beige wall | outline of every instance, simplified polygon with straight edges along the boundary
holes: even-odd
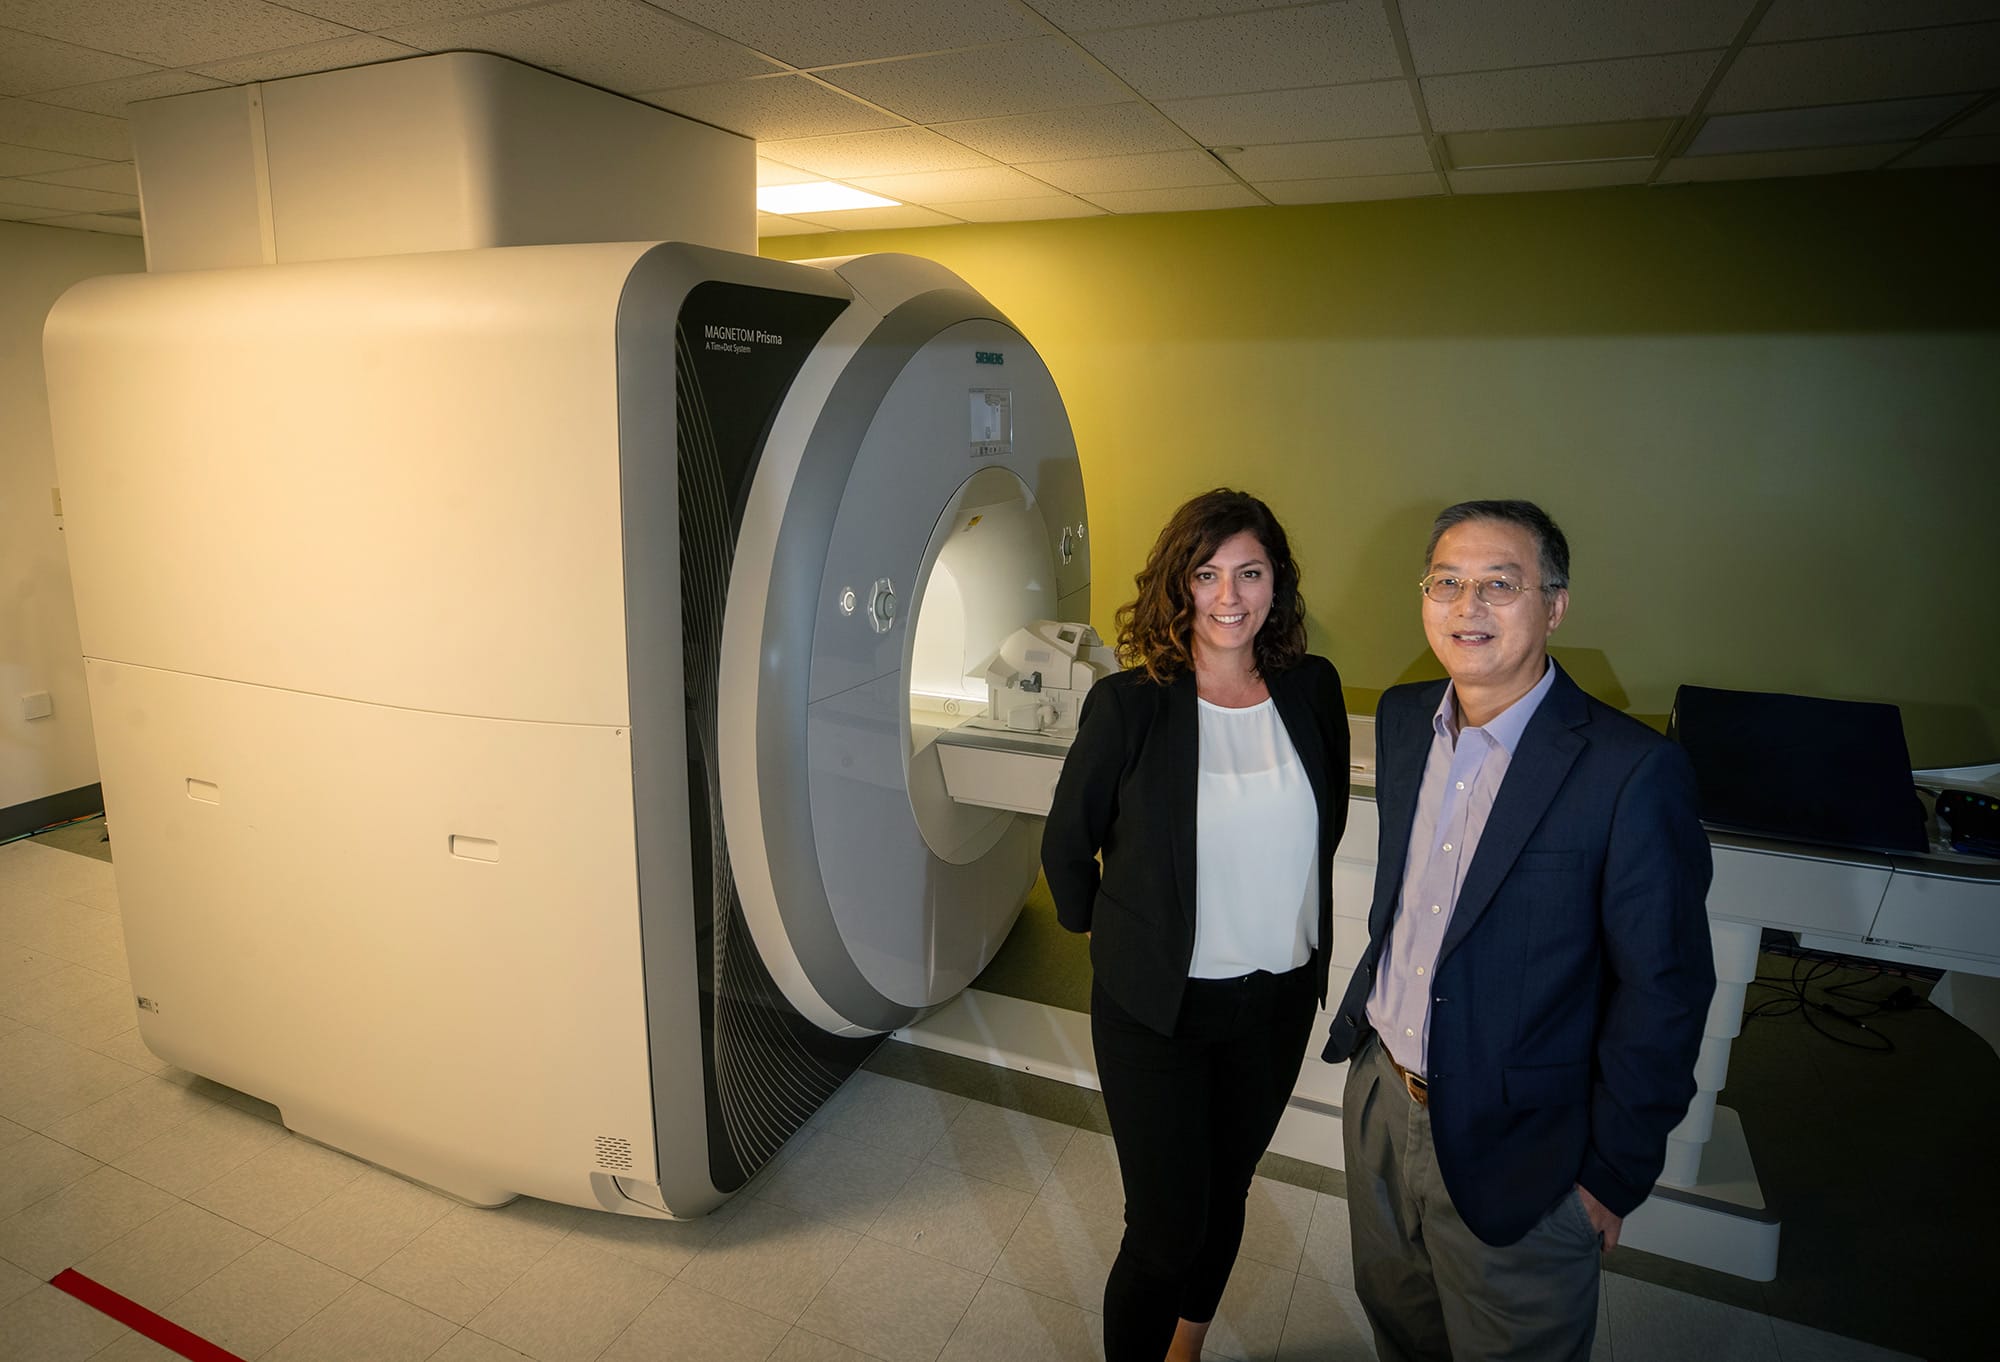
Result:
[[[2000,174],[1982,170],[1250,210],[766,239],[763,253],[788,258],[897,249],[931,257],[958,271],[1006,310],[1049,360],[1072,414],[1093,509],[1097,623],[1105,627],[1164,517],[1186,495],[1223,482],[1259,491],[1280,511],[1304,563],[1316,645],[1336,658],[1360,709],[1385,685],[1437,672],[1418,627],[1416,581],[1429,516],[1454,499],[1516,495],[1542,501],[1573,540],[1575,592],[1556,653],[1594,693],[1659,723],[1682,682],[1897,702],[1919,762],[2000,759],[2000,592],[1983,584],[2000,542],[2000,272],[1993,244]]]
[[[92,275],[144,269],[143,249],[137,238],[0,222],[0,431],[0,810],[93,783],[98,776],[77,626],[62,532],[53,512],[51,489],[57,485],[41,359],[42,326],[48,310],[69,286]],[[47,690],[55,705],[51,717],[25,721],[20,695]]]

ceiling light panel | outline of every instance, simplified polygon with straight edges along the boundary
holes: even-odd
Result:
[[[1908,29],[1989,19],[1993,16],[1993,0],[1840,0],[1774,0],[1751,39],[1758,43],[1792,39],[1836,36],[1882,30]]]
[[[1130,96],[1061,38],[1047,37],[968,51],[831,69],[819,74],[830,83],[920,123],[966,120],[1118,102]]]
[[[1239,184],[1200,187],[1100,192],[1087,196],[1091,201],[1112,212],[1121,214],[1190,211],[1209,211],[1262,205],[1263,199]]]
[[[1048,28],[1009,0],[898,0],[893,4],[830,4],[823,0],[763,0],[751,5],[738,0],[657,0],[658,7],[683,16],[700,25],[793,65],[810,67],[842,62],[900,56],[991,44],[1047,34]]]
[[[1644,183],[1651,174],[1653,161],[1645,160],[1552,165],[1501,167],[1448,172],[1448,178],[1454,193],[1503,193],[1593,188]]]
[[[102,83],[44,92],[37,97],[40,102],[117,118],[125,118],[128,105],[135,102],[221,87],[223,82],[182,71],[155,71],[145,75],[128,77]]]
[[[1428,196],[1443,193],[1444,183],[1436,173],[1344,177],[1323,179],[1254,182],[1254,188],[1273,202],[1286,205],[1367,201]]]
[[[1191,142],[1187,134],[1145,104],[1125,103],[934,125],[942,135],[1004,162],[1059,160],[1187,149]]]
[[[1025,164],[1020,168],[1040,180],[1064,190],[1096,198],[1101,191],[1135,191],[1224,184],[1233,179],[1227,169],[1212,156],[1201,150],[1058,162]]]
[[[795,235],[825,233],[834,229],[777,215],[758,213],[756,221],[755,232],[758,237]]]
[[[991,160],[924,128],[907,127],[887,130],[768,142],[759,147],[760,154],[783,164],[798,166],[835,180],[991,165]]]
[[[1222,155],[1231,168],[1246,181],[1291,180],[1431,172],[1432,166],[1425,140],[1418,136],[1297,143],[1251,147]]]
[[[1447,132],[1581,124],[1680,116],[1691,108],[1723,53],[1699,52],[1514,70],[1425,77],[1420,81],[1434,129]]]
[[[369,34],[355,34],[348,37],[239,58],[195,64],[194,70],[228,85],[273,80],[359,65],[400,59],[417,54],[418,49]],[[387,22],[409,22],[407,15]]]
[[[1457,170],[1495,166],[1644,158],[1655,157],[1679,122],[1676,118],[1572,126],[1459,132],[1444,135],[1448,163]]]
[[[1222,96],[1162,102],[1160,111],[1205,145],[1251,145],[1296,140],[1313,140],[1417,134],[1422,129],[1407,80],[1399,79],[1379,82]]]
[[[663,108],[758,140],[778,140],[901,126],[903,122],[801,75],[781,75],[647,93],[641,97]]]
[[[916,174],[866,178],[852,181],[859,188],[900,201],[934,206],[1015,197],[1041,197],[1051,194],[1050,186],[1019,170],[1001,165],[983,168],[926,172]]]
[[[1368,81],[1398,76],[1402,72],[1383,8],[1374,3],[1338,3],[1237,14],[1149,27],[1081,35],[1076,39],[1147,99],[1165,100]]]
[[[1843,103],[1991,89],[2000,83],[2000,22],[1749,47],[1739,53],[1708,107],[1712,113]]]
[[[1423,75],[1595,60],[1728,47],[1751,8],[1749,0],[1591,0],[1519,0],[1501,5],[1488,0],[1401,0],[1401,12],[1416,70]]]
[[[109,160],[132,159],[130,132],[125,120],[18,99],[0,101],[0,142]]]
[[[1698,157],[1681,157],[1670,161],[1659,177],[1661,183],[1673,183],[1845,173],[1876,169],[1906,148],[1908,143],[1886,146],[1819,148]]]
[[[1694,156],[1829,146],[1851,146],[1909,141],[1920,137],[1969,105],[1975,96],[1961,95],[1918,99],[1710,116],[1685,153]]]
[[[462,49],[492,50],[567,76],[620,91],[654,90],[773,72],[778,66],[735,43],[703,32],[637,0],[561,0],[555,3],[449,21],[387,30],[383,37],[431,52]]]
[[[795,214],[802,221],[845,230],[898,229],[952,225],[960,220],[937,211],[913,205],[901,205],[893,207],[866,209],[834,214]]]
[[[1185,20],[1253,10],[1287,7],[1298,0],[1033,0],[1034,8],[1048,20],[1064,30],[1072,33]]]
[[[821,180],[792,184],[759,187],[756,192],[756,205],[760,212],[794,216],[822,213],[854,211],[898,206],[893,199],[850,186]]]

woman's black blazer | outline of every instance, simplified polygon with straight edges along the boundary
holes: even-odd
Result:
[[[1196,911],[1197,688],[1191,671],[1162,686],[1136,668],[1096,682],[1085,697],[1077,738],[1062,770],[1044,833],[1042,859],[1061,925],[1074,932],[1092,932],[1091,956],[1097,982],[1122,1009],[1164,1035],[1174,1030],[1193,955]],[[1319,835],[1318,949],[1313,962],[1323,1003],[1330,956],[1332,863],[1348,815],[1349,733],[1340,680],[1330,660],[1310,654],[1297,666],[1265,680],[1317,799]]]

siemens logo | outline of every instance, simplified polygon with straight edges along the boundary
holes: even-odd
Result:
[[[975,351],[975,360],[978,365],[1004,365],[1004,354],[999,352]]]

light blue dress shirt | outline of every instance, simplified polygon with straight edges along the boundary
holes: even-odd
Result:
[[[1553,685],[1554,669],[1550,664],[1538,684],[1484,726],[1458,728],[1454,686],[1448,683],[1433,722],[1434,734],[1425,765],[1410,837],[1398,910],[1380,958],[1367,1007],[1368,1019],[1397,1063],[1420,1077],[1428,1073],[1428,1036],[1434,971],[1459,893],[1514,752],[1529,721]]]

